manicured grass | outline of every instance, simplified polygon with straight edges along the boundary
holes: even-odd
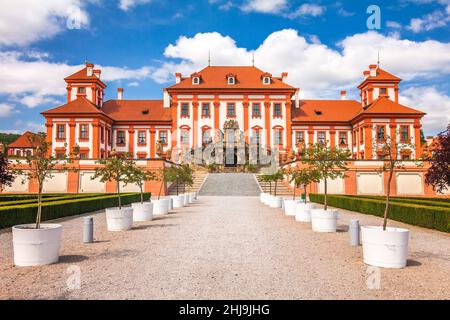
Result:
[[[389,219],[427,228],[435,229],[446,232],[450,232],[450,208],[441,206],[409,202],[394,201],[390,203]],[[382,217],[384,213],[385,203],[381,197],[376,199],[356,196],[334,195],[328,195],[328,204],[333,207],[339,208]],[[324,195],[320,194],[310,194],[310,201],[318,203],[324,203]]]
[[[116,207],[118,204],[118,198],[116,194],[105,194],[96,196],[80,198],[78,197],[61,200],[48,201],[42,204],[42,221],[50,220],[69,216],[82,214],[99,210],[111,207]],[[4,206],[0,207],[0,228],[8,227],[19,224],[34,223],[36,218],[37,210],[37,203],[32,203]],[[131,203],[140,201],[140,193],[128,193],[121,195],[122,204],[126,205]],[[144,199],[146,200],[150,199],[150,193],[144,193]]]

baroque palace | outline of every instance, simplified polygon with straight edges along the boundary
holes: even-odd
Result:
[[[397,138],[400,143],[405,142],[405,147],[396,151],[401,159],[418,158],[421,154],[420,129],[424,113],[398,103],[400,79],[375,65],[370,65],[358,87],[361,97],[360,101],[348,100],[344,90],[339,100],[299,100],[299,89],[286,83],[287,73],[275,76],[252,66],[211,66],[187,76],[177,73],[175,84],[163,89],[163,100],[123,100],[123,89],[119,87],[117,99],[106,101],[104,92],[106,85],[101,79],[101,70],[95,68],[93,64],[87,63],[85,68],[65,78],[67,85],[67,103],[42,113],[46,120],[47,139],[52,142],[52,153],[58,157],[69,154],[74,146],[79,148],[81,159],[93,159],[106,157],[113,149],[119,153],[131,153],[134,158],[145,159],[166,156],[176,148],[189,149],[204,146],[223,138],[224,128],[234,127],[247,144],[250,140],[269,150],[277,149],[284,158],[297,152],[305,145],[311,143],[327,143],[331,146],[347,148],[351,151],[354,159],[382,159],[383,155],[374,146],[373,141],[388,136]]]

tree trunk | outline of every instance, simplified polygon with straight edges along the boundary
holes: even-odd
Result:
[[[272,192],[272,186],[270,181],[269,183],[269,193],[271,196]]]
[[[175,182],[176,183],[177,197],[179,194],[179,187],[178,178]]]
[[[274,194],[275,198],[277,195],[277,181],[275,181],[275,185]]]
[[[120,181],[118,180],[116,180],[117,187],[118,201],[118,205],[120,211],[121,209],[121,203],[120,188]]]
[[[327,210],[327,180],[325,177],[324,182],[324,210]]]
[[[141,197],[141,203],[142,205],[144,201],[143,196],[143,189],[142,185],[140,185]]]
[[[41,222],[42,204],[42,196],[43,182],[39,182],[38,193],[38,206],[36,220],[36,229],[39,229],[40,227]]]
[[[307,201],[307,197],[306,199],[307,195],[307,184],[304,184],[304,196],[305,194],[304,202],[306,205]]]
[[[294,182],[293,195],[293,200],[295,200],[295,196],[296,186]]]
[[[160,189],[158,195],[158,200],[159,200],[161,195],[162,189],[164,182],[164,180],[162,180],[160,185]]]
[[[391,188],[391,183],[393,175],[394,167],[392,164],[391,167],[389,171],[388,184],[387,186],[386,203],[384,214],[383,229],[385,232],[387,225],[387,221],[389,209],[390,192]]]

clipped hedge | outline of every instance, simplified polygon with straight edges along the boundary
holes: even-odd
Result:
[[[450,203],[448,202],[442,201],[426,200],[430,198],[426,198],[422,199],[412,198],[390,197],[390,202],[408,203],[412,204],[430,206],[434,206],[448,208],[450,209]],[[377,200],[384,201],[385,197],[379,196],[349,196],[352,197],[357,198],[372,199]]]
[[[390,204],[389,219],[402,222],[413,225],[434,229],[445,232],[450,232],[450,208],[422,205],[409,203],[391,202]],[[354,197],[355,196],[332,195],[328,195],[327,200],[328,205],[334,207],[382,217],[384,216],[385,203],[383,200]],[[310,201],[318,203],[324,204],[324,195],[320,194],[310,194]]]
[[[110,207],[114,207],[118,206],[118,196],[115,194],[111,194],[94,197],[82,198],[48,202],[42,204],[42,221],[56,219],[68,216],[78,215],[103,209]],[[37,209],[37,203],[25,204],[10,206],[6,206],[0,207],[0,228],[4,228],[19,224],[34,223],[36,219]],[[140,193],[128,193],[121,195],[122,204],[124,205],[140,201]],[[144,193],[144,199],[146,200],[150,199],[150,193]]]
[[[91,197],[100,196],[104,194],[65,194],[67,195],[62,195],[51,197],[46,197],[42,198],[42,203],[47,202],[64,200],[75,199],[87,198]],[[28,204],[37,203],[37,198],[32,198],[34,199],[20,200],[10,201],[6,201],[0,202],[0,207],[5,206],[11,206],[15,205]]]

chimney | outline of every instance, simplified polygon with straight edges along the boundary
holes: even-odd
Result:
[[[93,75],[93,72],[94,64],[90,63],[86,63],[87,72],[87,76],[89,76],[89,77]]]
[[[95,69],[94,71],[93,69],[93,74],[98,78],[100,79],[101,74],[101,70],[97,69]]]
[[[299,108],[300,106],[300,97],[299,99],[300,88],[298,88],[295,93],[294,97],[295,101],[295,108]]]
[[[370,74],[371,77],[375,77],[376,75],[377,65],[373,64],[371,64],[370,66],[369,64]]]
[[[370,71],[365,71],[363,72],[364,78],[365,79],[367,79],[369,77],[370,73]]]
[[[176,84],[180,83],[181,81],[182,76],[181,73],[175,73],[176,80]]]
[[[288,74],[287,72],[283,72],[281,75],[281,78],[282,82],[285,82],[286,78],[287,80]]]
[[[123,93],[124,89],[122,88],[118,88],[117,91],[118,96],[117,94],[117,100],[123,100]]]
[[[347,100],[347,91],[344,90],[340,92],[341,96],[341,100]]]

